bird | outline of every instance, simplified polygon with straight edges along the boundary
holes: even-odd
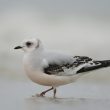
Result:
[[[24,51],[23,63],[24,69],[28,77],[34,82],[40,85],[52,87],[40,93],[39,96],[45,96],[46,93],[52,90],[53,90],[53,97],[55,98],[56,96],[57,88],[60,86],[75,82],[76,80],[85,74],[89,73],[89,71],[97,70],[98,69],[108,67],[110,66],[110,60],[93,60],[92,58],[85,56],[79,56],[75,55],[75,56],[67,54],[65,54],[62,52],[55,51],[44,48],[44,46],[41,40],[37,38],[29,38],[22,41],[21,45],[15,47],[14,49],[20,49]]]

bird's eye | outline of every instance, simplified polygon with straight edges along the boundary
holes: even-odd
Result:
[[[26,42],[26,46],[29,47],[32,45],[32,42]]]

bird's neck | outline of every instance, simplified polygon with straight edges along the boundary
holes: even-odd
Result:
[[[24,56],[24,60],[23,60],[25,71],[27,69],[32,70],[30,69],[34,70],[38,70],[38,71],[42,69],[42,65],[43,55],[43,51],[34,51],[30,53],[26,53]]]

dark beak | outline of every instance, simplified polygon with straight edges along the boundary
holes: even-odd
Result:
[[[18,46],[13,49],[22,49],[22,47],[20,46]]]

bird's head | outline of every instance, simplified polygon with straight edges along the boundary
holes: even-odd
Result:
[[[31,39],[24,40],[20,46],[17,46],[13,49],[21,49],[25,52],[30,52],[40,49],[42,49],[42,44],[40,40],[36,38],[29,38]]]

